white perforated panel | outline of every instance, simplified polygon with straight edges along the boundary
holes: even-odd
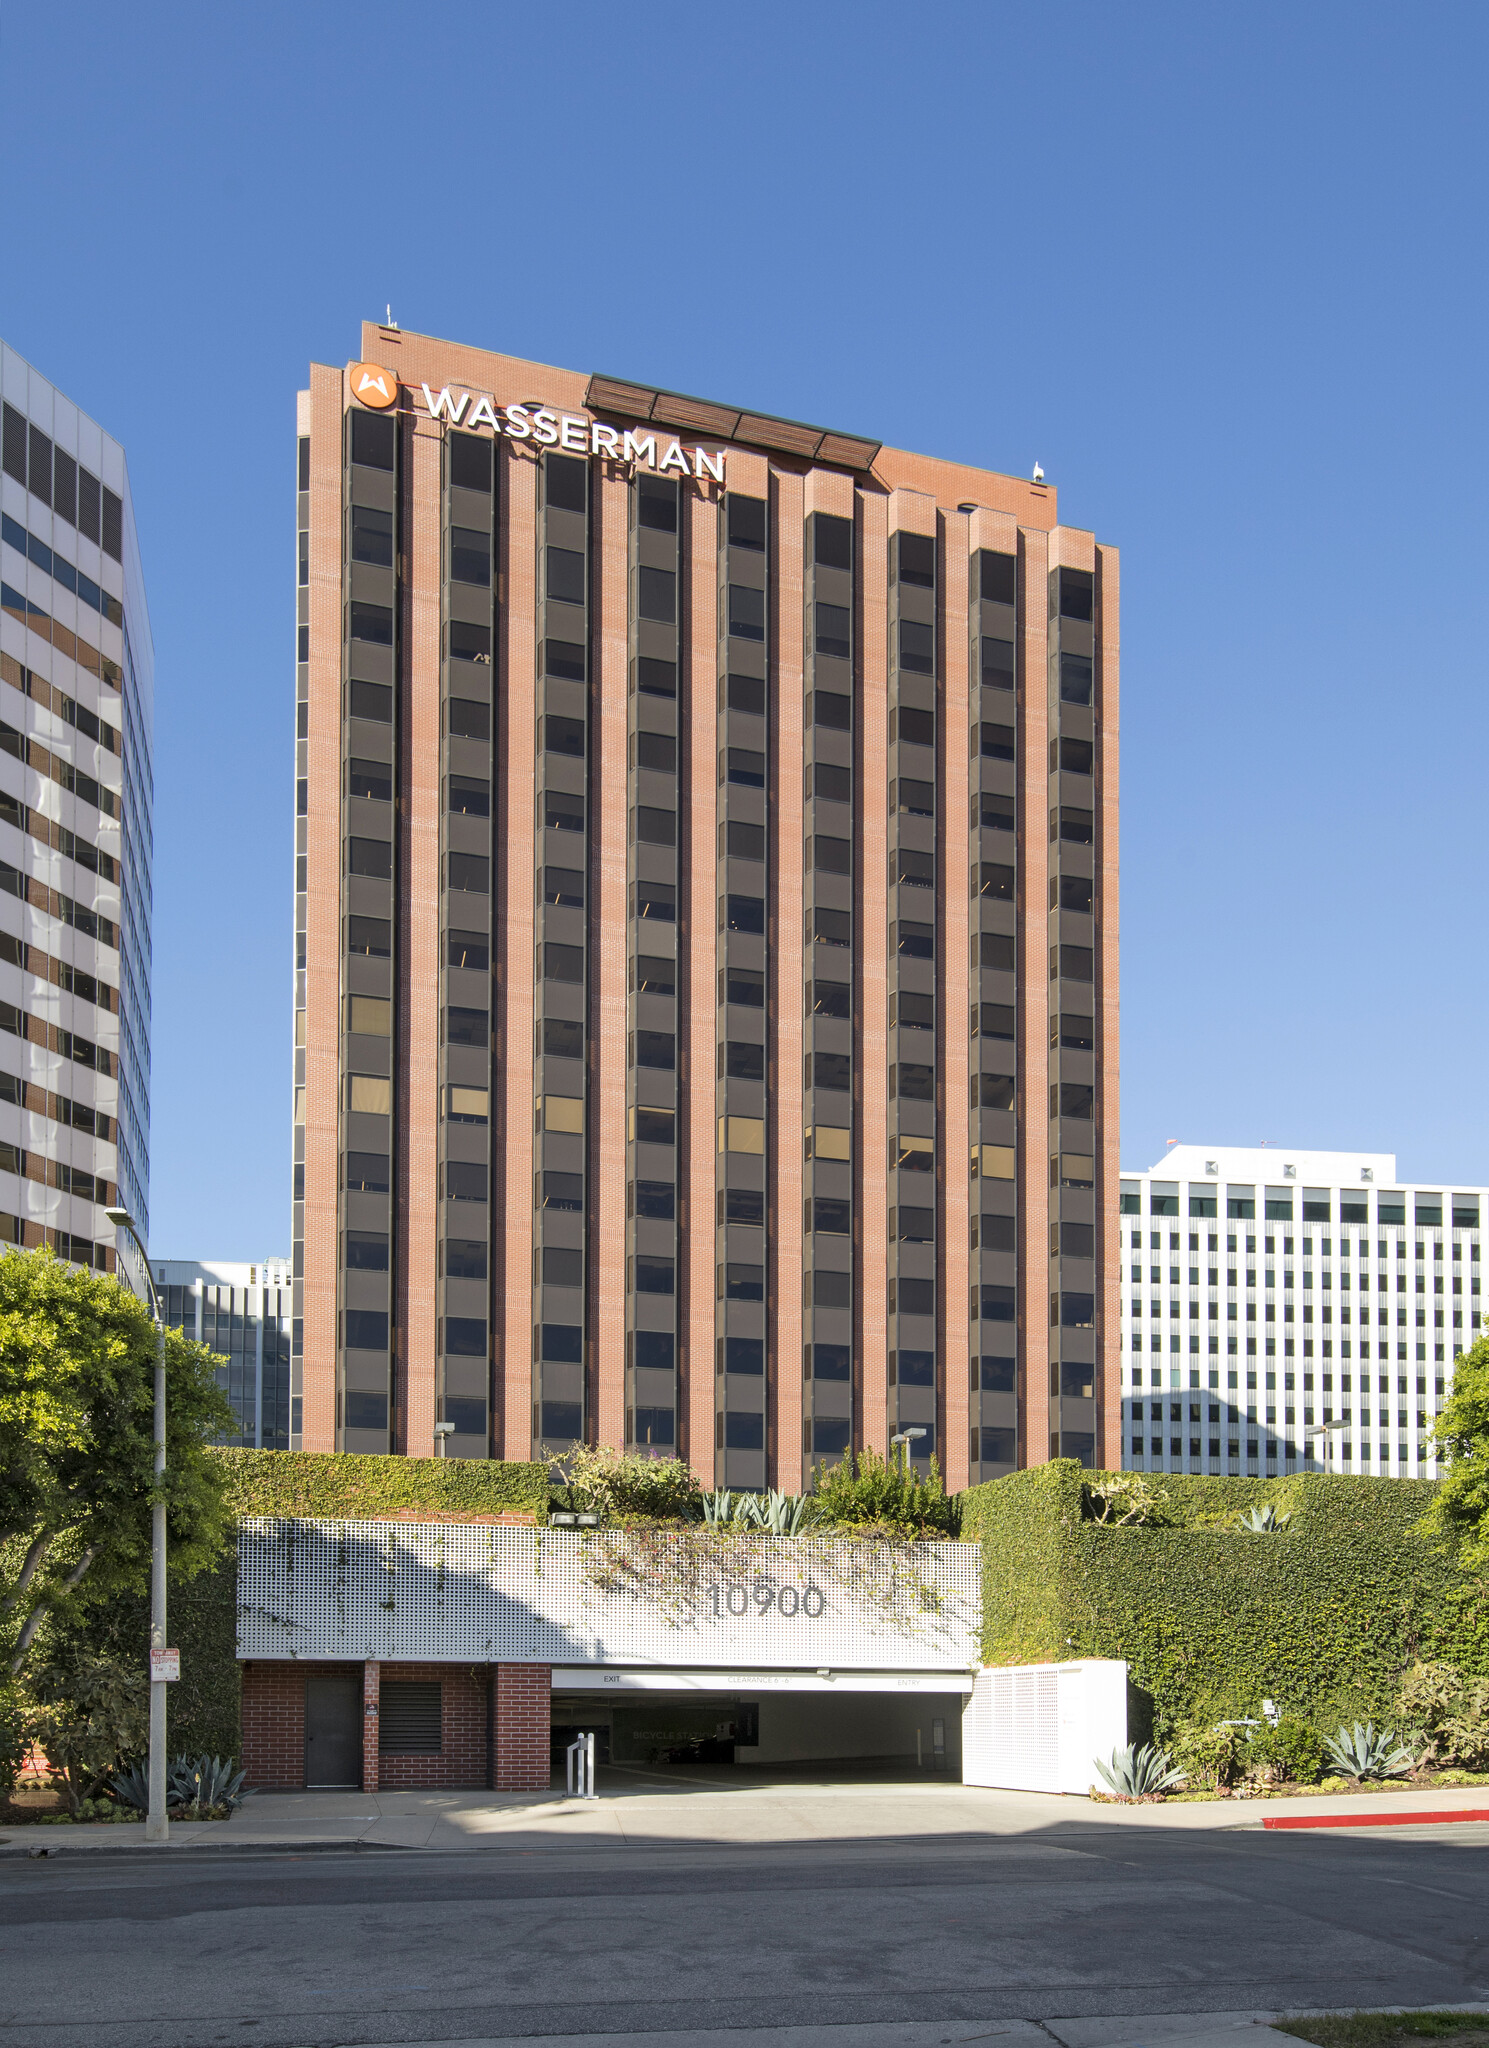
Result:
[[[1096,1776],[1093,1760],[1126,1743],[1126,1665],[1122,1661],[1089,1659],[1056,1666],[1050,1664],[995,1668],[979,1672],[963,1717],[963,1779],[967,1784],[1050,1792],[1086,1793]]]
[[[844,1539],[797,1540],[760,1535],[719,1538],[705,1531],[570,1532],[505,1527],[253,1519],[240,1528],[238,1656],[245,1658],[375,1659],[389,1661],[515,1662],[964,1671],[977,1662],[980,1584],[978,1547],[951,1542],[903,1547]]]

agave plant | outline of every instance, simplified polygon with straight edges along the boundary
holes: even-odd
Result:
[[[1395,1729],[1385,1728],[1377,1731],[1370,1721],[1362,1725],[1356,1722],[1351,1730],[1341,1725],[1336,1736],[1323,1738],[1324,1747],[1341,1774],[1359,1780],[1404,1776],[1413,1768],[1414,1760],[1409,1750],[1400,1746]]]
[[[143,1812],[148,1811],[149,1803],[148,1767],[143,1763],[137,1763],[128,1770],[115,1775],[112,1781],[112,1789],[116,1798],[123,1804]]]
[[[169,1774],[168,1801],[172,1807],[183,1807],[194,1817],[201,1817],[215,1810],[225,1809],[230,1812],[251,1794],[243,1789],[246,1772],[233,1769],[233,1759],[201,1756],[193,1760],[183,1755],[173,1760]]]
[[[775,1535],[797,1536],[813,1520],[814,1508],[810,1496],[789,1494],[772,1489],[763,1500],[758,1496],[745,1496],[749,1502],[748,1520],[754,1525]]]
[[[735,1519],[737,1506],[736,1497],[728,1488],[702,1493],[701,1504],[704,1523],[711,1526],[724,1527],[731,1525]]]
[[[1238,1517],[1237,1528],[1250,1533],[1266,1534],[1281,1533],[1291,1520],[1291,1511],[1278,1512],[1274,1504],[1270,1502],[1247,1510]]]
[[[1173,1766],[1169,1754],[1150,1744],[1114,1749],[1109,1763],[1096,1758],[1095,1767],[1115,1797],[1122,1800],[1152,1799],[1184,1782],[1188,1774]]]

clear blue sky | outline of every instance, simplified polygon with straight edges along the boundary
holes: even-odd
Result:
[[[751,5],[239,5],[106,7],[87,1],[0,15],[6,241],[0,331],[128,447],[157,648],[153,1248],[170,1256],[256,1257],[288,1248],[294,394],[310,360],[346,361],[367,315],[560,364],[628,374],[1020,473],[1042,460],[1067,518],[1123,548],[1123,1162],[1148,1165],[1169,1139],[1395,1148],[1408,1176],[1489,1179],[1484,1057],[1485,10],[1464,5]]]

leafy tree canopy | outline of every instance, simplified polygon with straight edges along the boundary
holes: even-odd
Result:
[[[1438,1455],[1440,1483],[1422,1524],[1422,1533],[1436,1539],[1466,1570],[1481,1573],[1489,1567],[1489,1337],[1483,1337],[1455,1361],[1452,1391],[1433,1424],[1432,1433]]]
[[[153,1413],[157,1333],[147,1308],[114,1278],[74,1267],[43,1251],[0,1255],[0,1639],[11,1674],[21,1672],[45,1616],[148,1584],[154,1478]],[[205,1444],[233,1427],[232,1410],[215,1382],[218,1360],[204,1346],[166,1332],[167,1468],[164,1482],[172,1573],[188,1578],[212,1561],[224,1547],[229,1519],[217,1464],[206,1455]]]

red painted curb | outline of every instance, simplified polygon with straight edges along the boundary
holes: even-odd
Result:
[[[1279,1817],[1264,1818],[1262,1824],[1265,1829],[1304,1829],[1342,1827],[1370,1827],[1482,1821],[1489,1821],[1489,1809],[1466,1809],[1462,1810],[1438,1810],[1410,1813],[1393,1812],[1374,1814],[1353,1813],[1337,1815]]]

